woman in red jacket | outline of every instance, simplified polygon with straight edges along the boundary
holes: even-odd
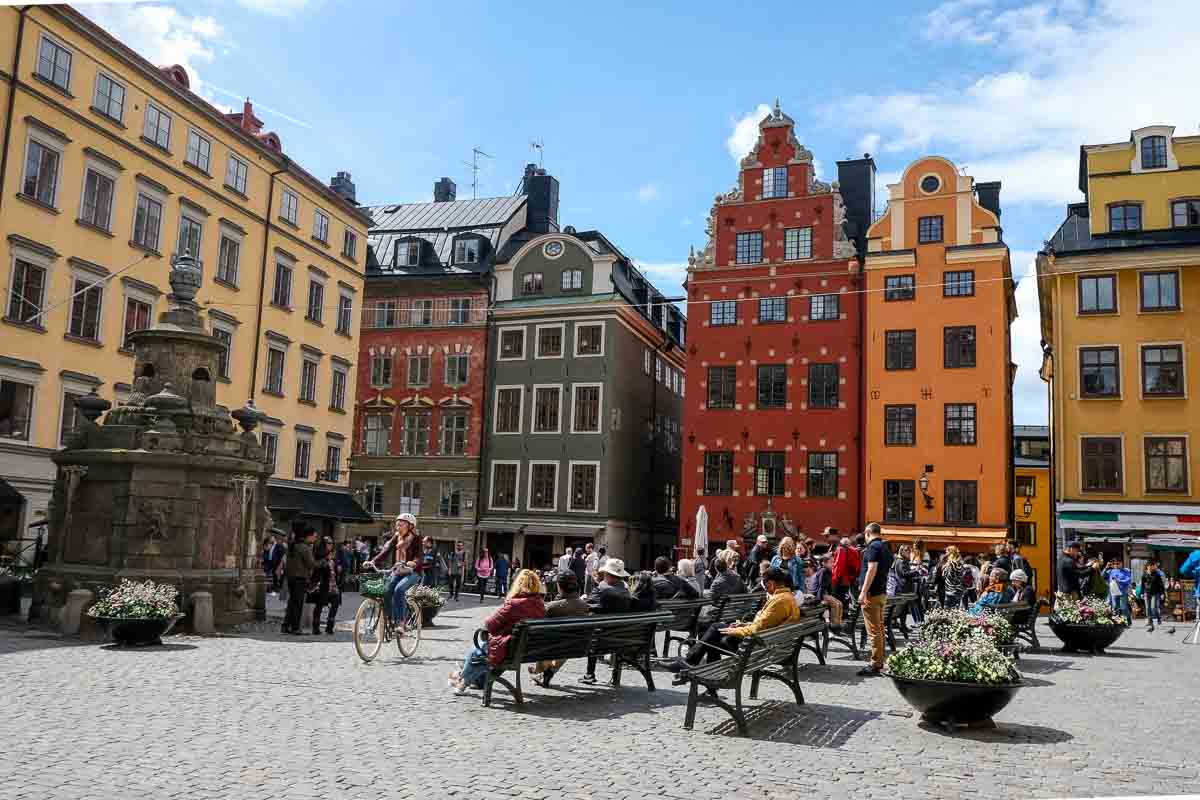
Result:
[[[511,637],[511,633],[516,624],[527,619],[540,619],[546,616],[542,585],[535,571],[524,569],[517,576],[509,590],[504,604],[485,620],[484,627],[488,633],[488,639],[483,645],[471,648],[464,660],[462,669],[449,674],[449,684],[456,694],[463,694],[469,688],[483,688],[484,679],[489,667],[494,667],[503,661]]]
[[[850,590],[857,581],[861,566],[861,553],[852,546],[849,538],[842,538],[834,553],[831,575],[834,594],[844,605],[848,605]]]

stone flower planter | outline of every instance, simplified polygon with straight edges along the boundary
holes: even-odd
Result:
[[[1113,644],[1128,627],[1122,624],[1070,624],[1059,621],[1052,616],[1048,621],[1051,631],[1064,643],[1063,652],[1072,652],[1083,651],[1102,655],[1105,649]]]
[[[442,606],[421,606],[422,624],[423,627],[432,627],[436,616],[440,610]]]
[[[907,678],[902,678],[885,672],[899,692],[912,707],[922,714],[922,720],[931,723],[965,725],[974,727],[990,724],[993,716],[1007,706],[1021,687],[1021,683],[995,685],[971,684]]]
[[[162,644],[162,637],[171,631],[175,625],[185,615],[181,614],[165,618],[114,618],[96,617],[97,621],[109,632],[114,642],[120,646],[136,647]]]

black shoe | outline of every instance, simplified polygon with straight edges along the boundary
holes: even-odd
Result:
[[[327,628],[325,632],[328,635],[334,635],[334,629],[332,628]]]
[[[683,659],[677,658],[668,662],[663,665],[666,670],[674,673],[678,673],[689,669],[691,665]]]
[[[868,666],[858,670],[855,674],[859,676],[868,677],[878,677],[882,672],[877,668],[873,666]]]
[[[597,679],[595,675],[586,674],[580,677],[579,682],[588,685],[593,685],[597,683]]]
[[[681,673],[676,675],[672,678],[672,685],[677,686],[686,684],[690,682],[690,676],[686,674]]]

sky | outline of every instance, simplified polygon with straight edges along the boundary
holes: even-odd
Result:
[[[197,90],[216,105],[236,107],[248,96],[268,129],[279,133],[286,152],[318,177],[350,170],[362,203],[431,201],[433,183],[443,174],[457,181],[459,198],[472,196],[472,149],[480,148],[477,196],[512,195],[526,162],[538,160],[561,181],[560,224],[600,229],[638,263],[669,296],[680,295],[689,246],[704,247],[704,224],[714,196],[735,184],[738,160],[755,142],[758,122],[778,97],[825,180],[835,179],[836,160],[871,152],[877,163],[881,199],[909,162],[928,154],[944,155],[979,181],[1001,180],[1002,224],[1016,277],[1032,274],[1034,255],[1063,219],[1067,203],[1081,200],[1077,182],[1079,145],[1127,140],[1132,129],[1151,124],[1175,124],[1178,134],[1195,134],[1200,117],[1200,89],[1194,54],[1200,31],[1194,0],[1145,0],[1139,4],[1083,0],[795,3],[764,0],[749,6],[701,0],[683,3],[430,3],[400,0],[156,0],[78,4],[81,10],[155,63],[185,65]],[[1046,385],[1037,377],[1040,355],[1036,281],[1020,279],[1013,332],[1016,424],[1038,424],[1046,421]]]

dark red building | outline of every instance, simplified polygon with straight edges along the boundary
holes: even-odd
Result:
[[[741,163],[737,187],[715,199],[708,224],[709,241],[702,254],[690,256],[687,288],[689,328],[687,390],[685,397],[683,495],[680,549],[692,550],[697,508],[704,505],[709,517],[708,536],[710,543],[765,534],[776,541],[784,535],[817,534],[827,525],[847,532],[860,524],[861,374],[862,344],[860,242],[872,215],[874,164],[870,157],[838,163],[840,184],[822,184],[814,175],[812,156],[796,139],[792,120],[777,105],[761,123],[757,144]]]

